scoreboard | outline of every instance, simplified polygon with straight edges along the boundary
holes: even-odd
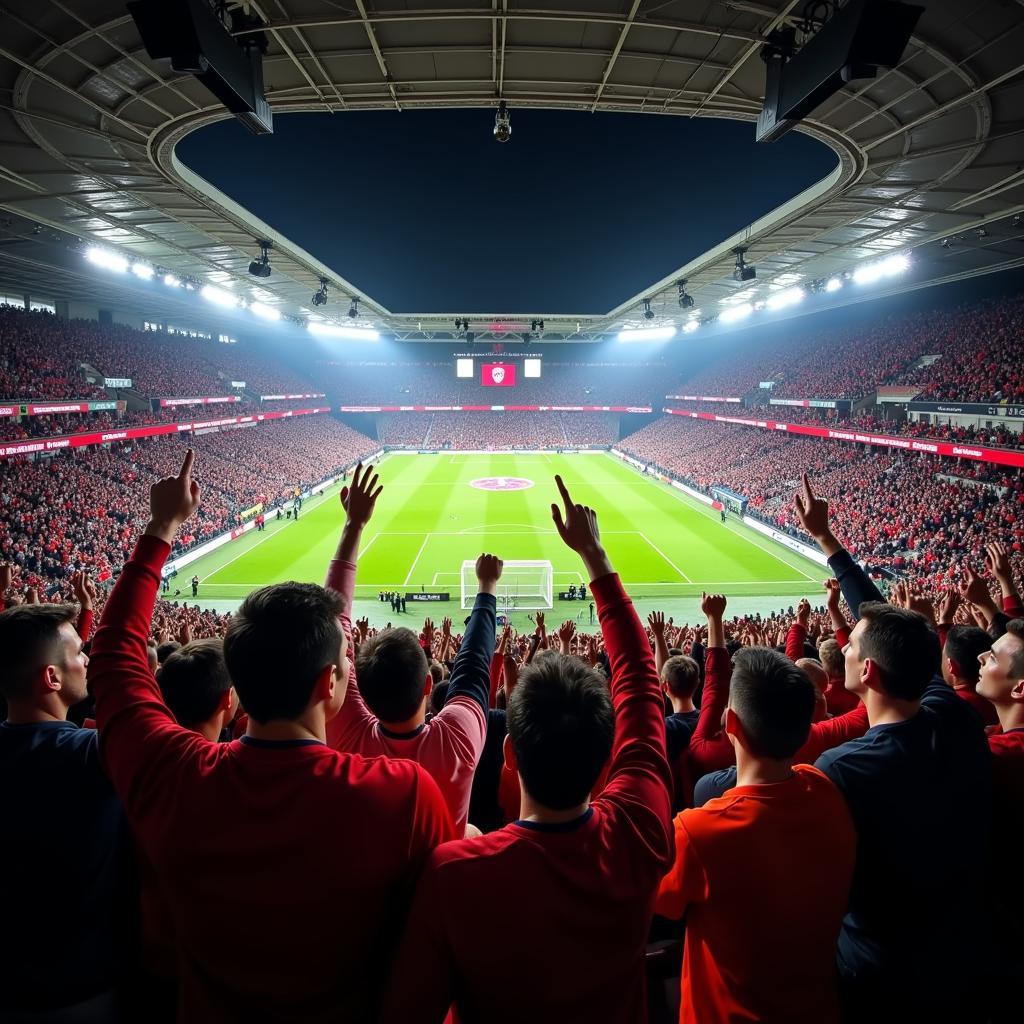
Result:
[[[482,356],[456,356],[456,377],[460,379],[476,379],[483,387],[506,388],[515,387],[521,380],[538,379],[542,377],[542,358],[536,354],[526,355],[514,353],[501,353]]]

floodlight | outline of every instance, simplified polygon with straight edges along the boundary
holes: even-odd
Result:
[[[182,283],[178,277],[172,273],[168,272],[163,277],[163,283],[169,287],[180,287]]]
[[[253,301],[249,306],[249,310],[256,315],[264,319],[272,321],[277,321],[281,319],[281,315],[280,311],[273,307],[258,301]]]
[[[227,307],[237,307],[239,298],[230,292],[210,285],[205,285],[201,290],[200,294],[203,298],[212,303]]]
[[[754,310],[750,303],[744,303],[727,308],[720,313],[719,318],[723,323],[732,323],[743,319],[752,314]]]
[[[674,324],[669,324],[664,326],[649,328],[625,329],[621,330],[618,335],[618,341],[623,342],[654,341],[669,340],[675,336],[676,328]]]
[[[375,341],[379,340],[379,332],[372,328],[324,324],[311,322],[307,324],[307,329],[313,334],[319,336],[344,338],[355,340]]]
[[[700,324],[699,320],[694,319],[687,322],[682,328],[683,332],[688,334],[695,331],[699,328]]]
[[[320,289],[312,296],[312,304],[315,306],[327,305],[327,280],[321,277],[320,282]]]
[[[775,310],[799,303],[804,299],[805,293],[803,289],[799,287],[795,287],[778,292],[768,298],[766,304],[769,309]]]
[[[829,293],[833,293],[841,289],[844,285],[840,277],[833,277],[826,282],[825,291]]]
[[[654,320],[655,315],[650,306],[650,299],[643,299],[644,312],[643,315],[646,320]]]
[[[96,265],[106,269],[118,272],[126,272],[129,266],[128,261],[116,253],[100,248],[90,246],[85,253],[85,258]]]
[[[348,317],[355,320],[359,315],[358,305],[359,301],[358,297],[353,297],[348,312]]]
[[[151,280],[155,273],[154,269],[151,265],[143,263],[132,263],[131,270],[134,275],[146,280]]]

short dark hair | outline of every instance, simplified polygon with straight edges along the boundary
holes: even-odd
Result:
[[[158,671],[157,678],[165,702],[179,724],[189,728],[206,722],[213,716],[232,684],[224,658],[223,641],[216,637],[192,641],[172,652]]]
[[[878,667],[886,693],[893,698],[905,700],[919,700],[931,680],[938,674],[941,667],[941,652],[936,633],[926,618],[919,613],[883,602],[863,602],[859,609],[859,617],[868,623],[860,639],[859,657],[870,660]]]
[[[1007,623],[1006,628],[1006,632],[1012,635],[1024,645],[1024,618],[1017,618]],[[1020,650],[1010,659],[1010,670],[1012,675],[1018,677],[1024,677],[1024,650]]]
[[[991,636],[984,630],[976,626],[956,625],[949,630],[944,647],[945,656],[957,665],[959,676],[974,685],[978,682],[980,675],[980,667],[979,656],[991,648],[993,641]]]
[[[286,582],[258,589],[249,595],[228,624],[223,644],[224,655],[230,676],[246,712],[258,723],[296,719],[309,704],[317,678],[325,666],[338,663],[343,636],[338,617],[345,603],[340,594],[311,583]]]
[[[170,640],[160,644],[156,648],[157,660],[160,665],[164,664],[173,653],[181,648],[182,644],[177,641]]]
[[[432,690],[429,701],[430,709],[434,714],[438,714],[443,708],[446,702],[450,687],[449,681],[444,681],[435,685]]]
[[[698,664],[693,658],[683,655],[677,655],[669,658],[662,667],[662,678],[669,693],[676,698],[691,698],[700,681],[700,672]]]
[[[33,675],[46,665],[57,664],[61,656],[59,630],[63,624],[74,622],[80,610],[76,604],[45,604],[21,604],[0,613],[0,694],[7,700],[23,698],[31,692]]]
[[[765,647],[745,647],[734,655],[729,704],[739,718],[750,750],[755,756],[778,759],[791,758],[807,740],[817,697],[816,688],[806,673],[784,655]]]
[[[614,711],[607,682],[603,676],[578,658],[550,652],[523,670],[508,702],[507,727],[525,789],[542,805],[553,810],[566,810],[579,804],[588,797],[610,755],[615,731]]]
[[[431,675],[434,687],[440,686],[444,679],[444,666],[435,660],[429,663],[429,671]]]
[[[404,722],[415,714],[423,699],[426,679],[429,673],[429,662],[416,634],[408,628],[399,627],[382,631],[361,646],[357,660],[357,672],[359,689],[368,707],[382,722]]]

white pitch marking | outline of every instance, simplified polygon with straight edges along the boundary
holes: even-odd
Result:
[[[661,558],[675,570],[685,583],[693,586],[693,581],[658,547],[641,531],[639,535]]]

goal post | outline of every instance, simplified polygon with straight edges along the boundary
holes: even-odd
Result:
[[[543,610],[553,608],[553,567],[549,560],[505,560],[502,575],[498,583],[496,596],[499,611],[507,612],[513,610]],[[478,583],[475,572],[475,561],[466,560],[462,563],[460,575],[461,591],[461,608],[465,609],[473,607],[478,589]]]

